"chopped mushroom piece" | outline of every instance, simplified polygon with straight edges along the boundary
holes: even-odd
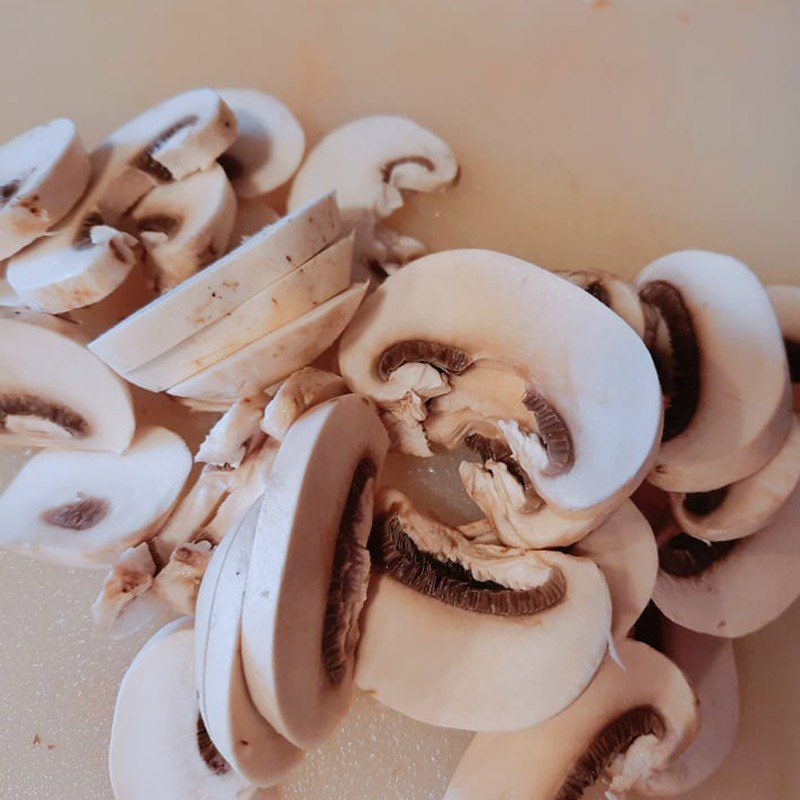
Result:
[[[219,466],[239,467],[246,454],[261,446],[263,439],[259,425],[266,402],[266,397],[262,395],[237,401],[226,411],[205,437],[195,457],[195,461]]]

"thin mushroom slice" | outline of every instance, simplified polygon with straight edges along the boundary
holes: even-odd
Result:
[[[98,567],[110,566],[116,554],[150,537],[173,507],[191,469],[191,454],[182,439],[164,428],[142,428],[124,454],[80,452],[50,449],[42,451],[29,460],[0,497],[0,544],[26,554],[58,561],[60,552],[75,553],[96,563]]]
[[[0,317],[0,444],[27,447],[53,446],[72,449],[123,451],[129,444],[134,433],[135,421],[131,397],[125,383],[87,349],[76,325],[63,321],[40,324],[28,314],[16,315],[12,311],[11,318]]]
[[[608,792],[621,799],[630,791],[646,790],[648,780],[664,768],[686,748],[697,730],[698,720],[696,699],[685,677],[669,659],[642,643],[627,639],[618,646],[618,653],[624,668],[609,657],[585,692],[565,711],[545,722],[522,731],[482,734],[475,737],[462,757],[445,794],[445,800],[494,800],[501,797],[517,800],[579,800],[587,788],[600,781],[609,781]]]
[[[675,519],[684,531],[690,535],[710,541],[727,541],[744,537],[758,532],[770,523],[800,481],[800,425],[795,417],[787,438],[781,448],[767,464],[751,476],[730,485],[706,492],[688,493],[671,493],[670,502]]]
[[[237,118],[237,137],[233,144],[219,159],[232,184],[237,196],[248,199],[273,191],[291,179],[301,163],[305,148],[305,135],[296,117],[279,99],[254,89],[221,89],[220,94]]]
[[[197,274],[127,318],[93,341],[90,346],[95,353],[119,373],[126,374],[158,357],[212,323],[221,319],[267,287],[284,277],[322,250],[337,237],[339,230],[338,210],[333,195],[326,195],[248,239],[202,272]]]
[[[58,119],[31,129],[0,147],[0,259],[8,258],[35,240],[63,218],[84,192],[89,181],[91,170],[89,158],[73,122],[67,119]]]
[[[800,287],[794,286],[776,285],[767,287],[767,292],[779,323],[789,366],[790,376],[793,385],[794,409],[796,413],[800,413]]]
[[[663,441],[649,481],[667,491],[706,491],[741,480],[764,466],[775,454],[786,437],[791,421],[790,386],[779,326],[768,297],[755,275],[743,264],[730,257],[702,251],[684,251],[662,257],[644,269],[637,279],[640,296],[654,307],[665,323],[669,341],[666,353],[657,347],[655,354],[667,400]]]
[[[387,452],[388,440],[375,409],[366,398],[349,394],[313,408],[292,426],[281,445],[263,501],[252,553],[242,616],[242,651],[247,682],[256,707],[284,737],[303,749],[325,740],[345,714],[352,703],[355,652],[359,639],[360,616],[368,588],[370,559],[366,546],[371,523],[375,479]]]
[[[289,743],[261,716],[253,704],[246,685],[240,646],[241,614],[250,559],[260,507],[255,503],[237,530],[228,534],[213,553],[198,594],[195,616],[195,660],[200,711],[210,737],[224,758],[243,777],[258,786],[273,786],[283,779],[303,758],[303,752]]]
[[[661,396],[657,376],[647,349],[627,324],[580,289],[549,272],[510,256],[482,250],[456,250],[426,256],[388,278],[364,304],[346,331],[340,346],[340,369],[350,388],[376,398],[384,406],[406,393],[413,397],[419,387],[399,374],[405,366],[423,364],[453,380],[485,365],[499,365],[502,371],[514,374],[524,393],[508,398],[530,422],[531,428],[519,427],[521,449],[529,458],[531,486],[546,504],[564,515],[597,515],[612,510],[637,486],[653,462],[661,428]],[[574,326],[592,329],[593,336],[568,335]],[[420,377],[428,386],[430,374],[422,370]],[[490,382],[483,391],[492,393]]]
[[[394,492],[383,495],[370,542],[374,571],[363,619],[356,674],[357,686],[387,706],[417,720],[442,727],[482,731],[519,729],[546,719],[568,706],[587,687],[603,658],[610,637],[611,605],[607,584],[599,568],[589,560],[553,551],[528,551],[472,542],[460,532],[414,510],[401,494]]]

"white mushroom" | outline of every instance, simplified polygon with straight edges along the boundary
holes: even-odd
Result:
[[[771,302],[780,326],[789,365],[790,377],[793,385],[794,409],[796,413],[800,413],[800,287],[794,286],[777,285],[767,287],[767,292]]]
[[[238,198],[236,214],[231,234],[229,247],[232,249],[240,244],[247,238],[259,232],[264,228],[275,223],[280,219],[280,215],[270,204],[266,198],[262,197],[249,198],[251,199]]]
[[[0,259],[6,259],[32,242],[61,220],[82,195],[89,181],[91,170],[90,161],[73,122],[67,119],[58,119],[31,129],[0,147]]]
[[[126,374],[151,361],[237,308],[262,290],[294,270],[328,245],[337,237],[339,230],[338,210],[333,195],[326,195],[250,238],[201,273],[194,276],[116,325],[91,343],[90,348],[119,373]]]
[[[229,408],[207,434],[195,457],[195,461],[220,466],[239,467],[242,461],[247,454],[260,446],[264,438],[260,429],[260,421],[267,399],[264,395],[237,401]]]
[[[366,398],[348,394],[313,408],[290,428],[281,446],[264,498],[253,547],[242,616],[242,652],[248,686],[256,707],[282,735],[301,748],[324,741],[348,710],[352,700],[355,652],[359,639],[359,620],[369,581],[369,555],[366,546],[370,531],[375,477],[387,452],[388,440],[374,407]]]
[[[222,89],[218,92],[235,114],[237,122],[237,136],[235,142],[219,159],[233,185],[236,194],[240,197],[249,199],[272,191],[287,182],[294,174],[301,163],[305,148],[305,135],[296,117],[279,99],[254,89]]]
[[[110,566],[116,554],[150,537],[174,506],[191,468],[191,454],[181,438],[164,428],[142,428],[124,454],[81,452],[49,449],[40,452],[27,462],[0,498],[0,545],[26,554],[57,561],[62,553],[73,553],[95,562],[98,568]]]
[[[289,210],[297,208],[322,192],[335,189],[342,214],[344,231],[356,230],[356,255],[358,261],[397,264],[408,254],[410,241],[381,231],[377,224],[403,205],[402,191],[426,192],[441,191],[453,185],[458,176],[458,165],[450,147],[436,135],[408,119],[394,116],[376,116],[356,120],[341,126],[324,137],[309,154],[296,176],[288,200]],[[414,241],[412,252],[421,253],[421,245]]]
[[[642,270],[637,280],[640,296],[660,314],[668,332],[668,347],[666,353],[656,344],[655,355],[667,403],[663,439],[650,482],[669,491],[704,491],[741,480],[764,466],[775,454],[787,436],[791,420],[790,386],[779,326],[764,288],[745,265],[730,257],[702,251],[685,251],[664,256]]]

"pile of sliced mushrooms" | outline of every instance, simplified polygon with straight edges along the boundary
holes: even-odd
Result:
[[[0,497],[0,546],[20,553],[106,574],[90,614],[113,637],[165,624],[132,662],[119,690],[110,743],[110,777],[117,800],[270,799],[307,751],[325,740],[348,713],[356,688],[415,721],[476,732],[446,790],[446,800],[576,800],[595,782],[611,797],[681,795],[713,774],[732,747],[738,723],[737,677],[731,642],[774,621],[800,594],[800,395],[800,287],[763,286],[747,266],[729,256],[699,251],[672,252],[644,268],[632,284],[600,271],[554,273],[505,254],[469,248],[425,255],[425,245],[384,222],[412,192],[443,192],[459,180],[459,164],[447,143],[407,118],[379,116],[353,121],[329,133],[306,156],[304,131],[284,103],[259,91],[198,89],[174,96],[125,124],[87,153],[72,121],[59,118],[0,147],[0,446],[28,449],[24,464]],[[151,410],[167,406],[206,430],[196,453]],[[455,484],[461,517],[439,496]]]

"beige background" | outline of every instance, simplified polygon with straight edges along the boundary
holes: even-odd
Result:
[[[800,282],[800,2],[793,0],[617,0],[595,8],[579,0],[376,2],[349,0],[256,2],[166,0],[131,2],[21,2],[2,0],[1,139],[60,114],[75,118],[89,146],[127,117],[175,91],[198,85],[250,85],[276,93],[297,111],[312,139],[350,117],[384,111],[410,115],[451,141],[465,167],[459,188],[447,196],[415,199],[401,223],[436,247],[475,245],[498,248],[554,268],[600,267],[631,274],[664,250],[694,246],[721,249],[748,261],[765,279]],[[92,629],[86,614],[100,577],[59,570],[0,554],[0,795],[15,800],[110,798],[103,760],[115,687],[138,642],[107,643]],[[796,800],[800,793],[800,702],[795,665],[800,659],[800,608],[737,647],[744,685],[744,724],[740,744],[724,772],[693,798]],[[380,798],[437,798],[465,739],[407,723],[363,701],[336,741],[312,759],[288,797],[376,800]]]

